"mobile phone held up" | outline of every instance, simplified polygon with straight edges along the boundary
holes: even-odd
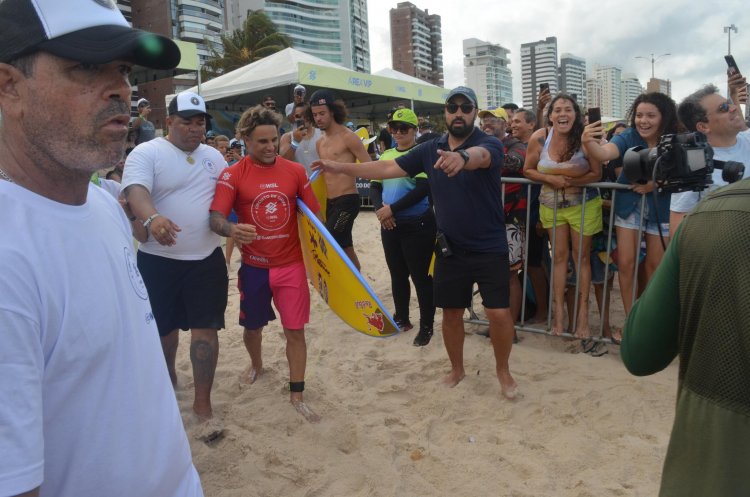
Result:
[[[724,57],[728,67],[727,69],[727,73],[730,77],[736,74],[741,74],[739,69],[738,68],[733,56],[731,55],[726,55]]]
[[[588,109],[588,124],[592,124],[598,121],[601,121],[601,112],[599,107],[592,107]]]
[[[549,91],[549,83],[541,83],[539,86],[539,91],[540,93],[545,90],[545,89]]]

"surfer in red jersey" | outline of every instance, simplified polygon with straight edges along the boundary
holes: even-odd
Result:
[[[295,409],[312,423],[321,419],[303,400],[304,382],[307,352],[304,328],[309,319],[310,297],[297,226],[296,199],[301,198],[315,214],[319,211],[319,205],[311,189],[303,166],[278,156],[280,115],[261,106],[246,110],[237,124],[246,146],[246,157],[224,170],[219,176],[215,197],[211,206],[210,224],[213,231],[225,237],[232,237],[242,250],[242,265],[238,274],[238,285],[241,293],[239,322],[244,328],[243,340],[250,357],[250,363],[239,379],[244,383],[253,384],[263,373],[261,349],[263,328],[276,317],[271,304],[272,300],[280,315],[286,341],[286,351],[290,372],[290,400]],[[233,208],[238,215],[238,224],[228,222],[227,217]]]

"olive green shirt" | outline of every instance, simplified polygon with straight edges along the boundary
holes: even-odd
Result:
[[[660,497],[720,496],[727,497],[750,495],[750,178],[712,192],[681,224],[651,282],[628,316],[622,341],[621,356],[628,370],[635,375],[650,375],[667,367],[676,356],[680,357],[676,414],[662,476]]]

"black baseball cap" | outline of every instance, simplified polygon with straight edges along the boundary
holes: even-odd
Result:
[[[115,0],[0,0],[0,62],[7,63],[19,57],[38,51],[44,51],[56,56],[90,64],[102,64],[120,59],[153,69],[171,69],[179,64],[181,57],[179,49],[173,41],[166,37],[132,28],[117,7]]]
[[[314,92],[310,99],[309,106],[320,106],[325,105],[329,107],[329,108],[333,107],[336,97],[332,91],[324,89],[322,90],[318,90]]]

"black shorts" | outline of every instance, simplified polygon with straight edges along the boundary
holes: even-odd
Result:
[[[435,306],[441,308],[466,308],[471,306],[473,284],[478,284],[483,306],[492,309],[503,309],[509,307],[509,266],[507,253],[483,253],[462,251],[453,248],[453,255],[446,257],[436,254],[433,280]]]
[[[327,199],[326,208],[326,219],[325,226],[342,248],[353,247],[352,232],[354,221],[359,212],[360,202],[360,198],[359,194],[347,194],[331,199]]]
[[[165,336],[176,329],[224,329],[224,314],[227,306],[228,284],[228,276],[225,260],[221,249],[217,248],[212,254],[202,260],[179,260],[138,252],[137,263],[147,289],[160,337]]]

